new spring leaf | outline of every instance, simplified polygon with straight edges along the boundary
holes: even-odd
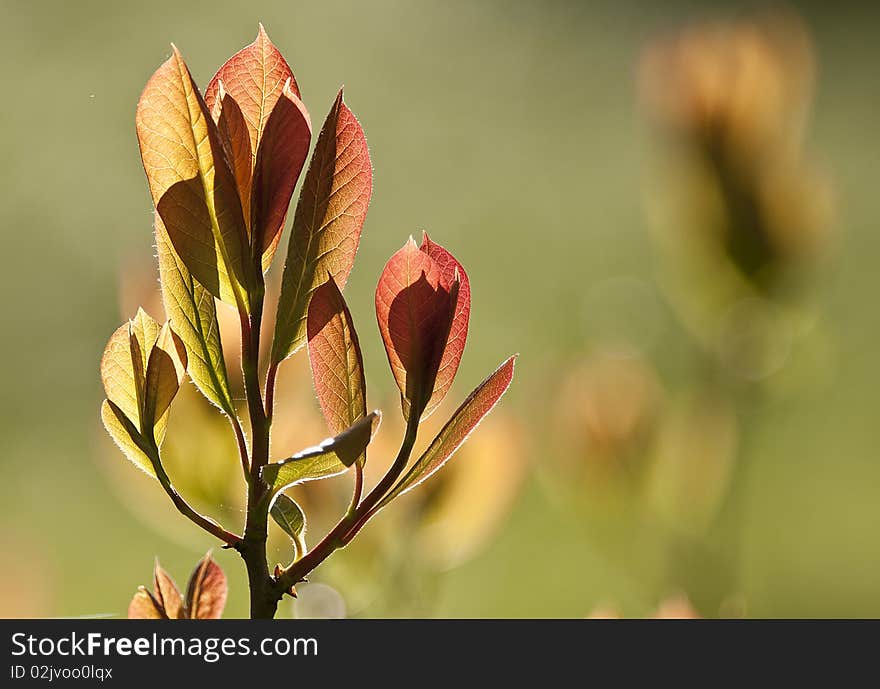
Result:
[[[147,84],[137,105],[136,128],[143,162],[154,203],[175,249],[192,275],[213,295],[243,310],[249,307],[248,287],[253,283],[247,232],[235,180],[227,164],[217,129],[180,53],[174,47],[172,56],[156,71]]]
[[[452,277],[426,252],[420,250],[411,238],[404,246],[389,259],[378,282],[375,301],[378,324],[395,380],[400,390],[403,415],[408,419],[411,414],[421,417],[434,393],[434,387],[455,314],[461,278],[456,271]]]
[[[270,488],[270,494],[274,495],[293,485],[307,481],[334,476],[342,473],[358,460],[371,440],[380,423],[381,415],[378,411],[373,411],[342,433],[280,462],[268,464],[261,469],[261,476]]]
[[[343,290],[353,264],[372,191],[372,170],[365,137],[359,122],[345,104],[340,91],[321,130],[297,206],[284,269],[272,350],[272,363],[279,363],[299,349],[306,341],[306,318],[309,301],[315,289],[325,282],[328,276],[333,276],[339,288]]]
[[[351,314],[334,279],[330,279],[315,291],[309,305],[307,322],[308,348],[313,380],[322,412],[331,434],[336,435],[344,431],[366,415],[366,388],[361,350]],[[364,462],[365,454],[358,461]]]
[[[263,270],[269,267],[282,231],[293,191],[308,153],[311,137],[311,122],[291,69],[261,26],[256,39],[225,62],[210,82],[205,93],[205,101],[215,121],[234,174],[253,253],[260,256]]]

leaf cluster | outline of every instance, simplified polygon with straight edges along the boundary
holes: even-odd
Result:
[[[293,72],[261,26],[256,40],[231,57],[217,72],[202,95],[177,48],[148,81],[136,109],[137,139],[155,208],[155,235],[166,320],[162,326],[142,311],[111,335],[100,367],[107,397],[101,412],[107,430],[130,460],[160,481],[182,513],[250,558],[254,541],[264,540],[268,514],[292,537],[295,561],[273,574],[274,590],[286,591],[336,548],[346,544],[377,511],[439,470],[502,396],[512,380],[515,357],[509,358],[469,395],[421,455],[410,462],[421,421],[430,415],[449,393],[466,344],[472,295],[466,271],[451,253],[425,236],[419,245],[411,238],[389,259],[377,282],[375,302],[377,322],[408,426],[399,453],[388,472],[368,493],[362,484],[368,446],[379,425],[381,413],[368,410],[363,358],[354,322],[342,293],[354,263],[372,192],[372,167],[364,131],[338,91],[316,139],[294,211],[268,361],[259,360],[265,293],[264,278],[280,242],[292,196],[311,149],[312,125]],[[246,532],[239,537],[195,512],[173,488],[162,466],[161,451],[171,402],[186,373],[206,398],[228,417],[237,441],[249,494]],[[331,437],[291,457],[269,461],[275,377],[282,362],[305,347],[308,352],[316,394]],[[305,540],[306,514],[284,491],[297,484],[352,471],[356,476],[351,505],[336,527],[309,553]],[[234,308],[240,316],[247,419],[233,398],[224,361],[217,308]]]

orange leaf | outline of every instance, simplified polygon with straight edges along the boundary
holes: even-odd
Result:
[[[471,294],[469,280],[465,270],[453,255],[441,246],[431,241],[425,232],[420,250],[428,254],[438,265],[446,280],[450,282],[454,281],[457,275],[460,282],[458,297],[451,327],[439,366],[432,396],[423,414],[423,418],[429,416],[448,393],[457,372],[464,349],[467,337],[471,304]]]
[[[210,552],[197,564],[189,580],[186,597],[186,608],[190,619],[219,619],[225,606],[227,595],[227,580],[221,568],[214,561]]]
[[[251,244],[260,248],[264,270],[268,268],[280,237],[292,193],[305,161],[311,138],[311,123],[290,67],[260,25],[257,38],[225,62],[208,85],[205,95],[206,102],[217,124],[238,185],[244,216],[250,229]]]
[[[136,592],[129,605],[127,615],[128,619],[168,619],[160,602],[145,587],[141,586]]]
[[[186,373],[187,359],[186,350],[182,341],[171,329],[170,322],[165,322],[149,355],[148,364],[145,376],[145,396],[143,418],[148,419],[160,419],[165,413],[173,400]]]
[[[176,251],[193,276],[213,295],[242,309],[248,309],[248,287],[252,282],[246,228],[234,177],[226,161],[217,129],[180,53],[174,47],[172,56],[155,72],[146,85],[137,106],[136,125],[140,148],[154,203]]]
[[[331,435],[338,435],[366,415],[365,381],[361,350],[350,312],[334,279],[330,278],[314,292],[309,306],[307,324],[309,355],[314,383],[320,405]]]
[[[353,264],[372,191],[372,169],[363,130],[355,117],[345,104],[341,89],[321,130],[303,186],[294,219],[282,281],[271,360],[277,364],[299,349],[306,341],[306,321],[308,304],[313,292],[332,275],[341,291],[344,287]]]
[[[154,597],[162,607],[166,616],[170,619],[179,619],[183,617],[183,603],[181,595],[175,583],[168,573],[159,565],[158,559],[156,559],[154,570]]]
[[[376,293],[376,308],[378,323],[392,371],[400,391],[404,417],[408,419],[413,412],[420,418],[432,396],[434,384],[452,323],[460,283],[454,277],[451,281],[437,262],[426,252],[420,250],[411,238],[404,246],[389,259],[379,280]]]

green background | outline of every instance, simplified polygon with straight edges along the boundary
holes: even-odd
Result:
[[[503,404],[526,425],[533,475],[496,539],[464,566],[438,575],[436,599],[418,614],[446,616],[586,616],[599,603],[613,601],[625,614],[646,615],[666,592],[626,529],[556,496],[545,476],[560,451],[533,412],[551,401],[568,362],[581,356],[607,327],[637,327],[590,297],[592,288],[611,278],[634,277],[656,291],[654,253],[642,205],[647,133],[636,106],[634,71],[641,45],[658,31],[693,17],[736,14],[733,6],[677,3],[449,2],[20,2],[2,1],[0,27],[3,103],[0,113],[4,314],[0,347],[4,386],[0,400],[0,546],[4,563],[0,607],[34,615],[122,614],[137,583],[146,583],[154,554],[179,579],[211,544],[206,536],[187,548],[149,528],[117,499],[97,461],[100,354],[119,321],[117,292],[123,264],[152,258],[151,205],[134,135],[134,105],[148,77],[177,44],[202,85],[227,56],[251,41],[260,20],[293,67],[313,120],[319,123],[341,83],[366,132],[375,169],[374,194],[357,260],[346,294],[360,327],[371,380],[392,391],[372,312],[373,288],[384,261],[409,235],[426,228],[469,268],[474,292],[471,335],[453,394],[459,398],[511,351],[521,352],[516,382]],[[807,149],[833,180],[836,204],[835,243],[815,292],[828,353],[792,396],[764,405],[755,417],[743,539],[742,584],[750,614],[760,616],[880,616],[880,490],[877,339],[878,169],[878,7],[819,3],[799,8],[814,36],[820,69]],[[668,308],[653,314],[662,333],[650,354],[670,388],[688,350]],[[243,569],[233,553],[216,555],[232,581],[228,615],[245,614]],[[622,544],[613,560],[596,543],[599,530]],[[34,606],[22,612],[18,590],[36,592]],[[391,614],[379,605],[368,614]]]

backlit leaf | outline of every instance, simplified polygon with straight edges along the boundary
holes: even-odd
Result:
[[[101,408],[101,416],[104,426],[115,443],[129,460],[139,468],[152,477],[156,477],[151,460],[129,432],[129,428],[137,432],[122,410],[111,401],[104,399]]]
[[[464,442],[481,421],[494,407],[508,388],[513,379],[515,356],[508,359],[473,391],[456,411],[424,453],[395,487],[381,502],[379,506],[384,506],[397,496],[410,490],[427,479],[441,468]]]
[[[423,419],[430,415],[448,393],[457,372],[464,349],[468,331],[471,302],[471,296],[469,280],[465,270],[453,255],[441,246],[431,241],[426,232],[419,250],[428,254],[438,265],[446,280],[451,283],[457,275],[460,281],[460,286],[454,316],[445,348],[440,363],[435,382],[432,396],[423,414]]]
[[[308,348],[313,379],[321,409],[331,434],[339,434],[366,415],[365,381],[361,351],[351,314],[332,276],[315,291],[309,305],[307,322]],[[364,461],[365,455],[358,459]]]
[[[252,234],[252,242],[260,247],[263,270],[268,269],[278,244],[287,215],[291,197],[308,153],[311,139],[311,124],[305,106],[290,89],[290,85],[286,85],[269,118],[258,149],[254,167],[250,206],[251,210],[250,223]]]
[[[378,411],[374,411],[358,421],[352,426],[336,436],[325,440],[317,446],[307,449],[280,462],[268,464],[261,469],[261,476],[270,488],[272,493],[278,493],[295,484],[337,475],[342,473],[359,459],[380,424],[381,415]]]
[[[140,586],[129,604],[127,615],[128,619],[168,619],[161,605],[145,587]]]
[[[300,506],[294,500],[283,494],[278,494],[270,509],[270,514],[279,526],[290,536],[293,541],[296,552],[296,560],[306,554],[307,550],[305,541],[306,523],[306,517]]]
[[[180,593],[174,581],[160,565],[157,558],[154,568],[154,596],[164,610],[169,619],[179,619],[183,617],[183,601]]]
[[[129,335],[129,344],[131,352],[133,372],[139,408],[142,412],[144,403],[146,375],[150,354],[158,338],[161,326],[140,307],[134,317],[130,322]],[[140,421],[139,428],[143,431],[146,424],[142,414],[138,417]]]
[[[146,372],[145,395],[143,417],[146,422],[150,423],[164,415],[173,400],[186,373],[187,356],[185,348],[179,337],[171,330],[170,323],[165,322],[150,353]]]
[[[421,416],[430,398],[452,322],[460,282],[454,279],[450,280],[437,262],[426,252],[420,250],[411,238],[404,246],[389,259],[378,282],[376,293],[376,305],[377,319],[390,365],[401,394],[401,400],[404,417],[408,419],[411,413]]]
[[[288,80],[290,91],[299,98],[300,92],[293,74],[288,64],[269,38],[261,24],[256,39],[229,58],[219,69],[209,83],[205,91],[205,101],[221,131],[227,126],[231,127],[225,140],[236,145],[230,158],[238,180],[246,219],[250,209],[245,205],[250,200],[250,183],[260,140],[269,118]],[[235,105],[232,114],[226,111],[225,97],[230,98],[229,105]]]
[[[187,589],[185,606],[189,619],[219,619],[225,606],[227,595],[227,580],[221,568],[216,564],[209,551],[197,565],[190,578]]]
[[[182,343],[167,323],[162,327],[140,308],[135,317],[113,333],[105,349],[101,364],[101,373],[107,399],[102,406],[101,415],[107,431],[126,456],[137,466],[155,478],[150,458],[152,450],[157,450],[163,442],[167,425],[168,408],[178,389],[186,368],[186,353]]]
[[[187,367],[191,379],[207,398],[231,417],[234,411],[223,354],[214,298],[204,287],[195,280],[172,246],[161,218],[157,215],[155,219],[155,233],[163,297],[166,313],[186,348],[188,362]]]
[[[251,182],[256,149],[252,147],[247,123],[240,107],[234,98],[227,93],[221,80],[211,81],[206,94],[206,104],[217,127],[219,137],[235,181],[242,207],[242,213],[245,223],[249,228]],[[212,85],[216,87],[215,101],[210,98]],[[250,232],[248,228],[248,237],[250,242]]]
[[[341,90],[323,125],[303,186],[295,214],[282,281],[272,352],[272,361],[278,363],[299,349],[306,341],[306,320],[308,303],[314,291],[332,275],[341,291],[344,287],[353,264],[372,190],[372,169],[364,133],[356,118],[344,103]]]
[[[105,348],[101,362],[101,376],[106,395],[139,430],[141,425],[140,418],[139,383],[136,382],[131,342],[131,323],[129,322],[117,329],[111,336]],[[146,364],[139,351],[140,363],[139,370],[145,370]]]
[[[257,38],[225,62],[206,88],[205,100],[216,122],[237,180],[244,215],[252,236],[251,242],[261,247],[264,269],[268,268],[282,230],[291,196],[307,155],[311,137],[311,124],[292,71],[261,25]]]
[[[143,431],[145,424],[142,415],[144,400],[147,368],[150,354],[160,333],[160,325],[140,308],[134,318],[114,332],[105,348],[101,363],[101,374],[107,398],[116,404],[137,429]]]
[[[140,148],[154,203],[177,253],[194,277],[213,295],[241,309],[248,308],[248,286],[252,283],[247,231],[234,176],[226,161],[216,126],[179,52],[174,47],[172,56],[156,71],[147,84],[137,106],[136,126]]]

